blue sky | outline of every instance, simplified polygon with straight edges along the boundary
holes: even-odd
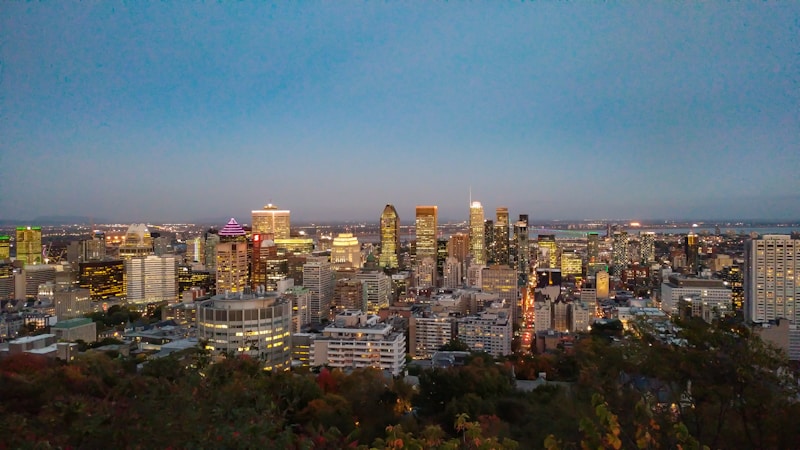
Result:
[[[395,204],[402,219],[412,219],[415,204],[437,204],[442,219],[467,219],[469,187],[490,213],[498,206],[539,219],[626,218],[701,218],[797,219],[800,212],[800,2],[590,4],[586,2],[441,2],[151,3],[1,3],[0,8],[0,218],[26,219],[42,215],[85,215],[121,221],[183,221],[232,216],[246,223],[248,212],[270,201],[291,210],[295,220],[377,219],[386,202]]]

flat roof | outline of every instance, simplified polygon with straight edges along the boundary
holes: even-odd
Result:
[[[53,328],[64,329],[68,329],[89,324],[92,323],[92,319],[88,318],[76,318],[72,319],[61,321],[52,326]]]

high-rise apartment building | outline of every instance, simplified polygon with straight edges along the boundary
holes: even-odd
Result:
[[[612,275],[616,276],[620,276],[628,263],[628,233],[625,231],[615,231],[612,236],[612,262],[611,267]]]
[[[252,233],[273,234],[274,239],[286,239],[290,238],[290,210],[279,210],[274,204],[268,204],[261,210],[255,210],[251,211],[252,215]]]
[[[382,213],[380,219],[380,229],[381,251],[379,261],[380,267],[385,268],[395,268],[399,267],[399,262],[398,255],[400,247],[399,232],[399,226],[400,222],[399,217],[393,205],[387,204]]]
[[[792,238],[788,235],[765,235],[759,238],[747,241],[745,248],[745,309],[744,313],[746,322],[763,323],[780,319],[788,319],[792,325],[800,325],[800,240]]]
[[[216,290],[218,294],[243,292],[248,285],[248,278],[249,274],[246,233],[242,227],[232,218],[218,234],[220,241],[216,246]]]
[[[469,225],[469,252],[472,257],[472,263],[476,265],[486,265],[485,238],[484,211],[480,202],[475,201],[470,204]]]
[[[462,287],[463,283],[463,275],[462,264],[454,256],[449,256],[446,260],[443,269],[443,280],[442,287],[446,289],[454,289]]]
[[[339,313],[348,310],[359,310],[363,312],[367,312],[367,307],[364,283],[360,280],[349,278],[343,278],[335,281],[332,301],[331,306],[335,313]]]
[[[640,232],[640,260],[643,265],[649,264],[655,261],[655,233],[651,232]]]
[[[39,264],[43,262],[42,232],[41,227],[24,226],[26,227],[16,227],[16,239],[15,243],[16,249],[16,260],[21,261],[25,264]]]
[[[178,259],[173,255],[165,255],[161,256],[150,255],[142,257],[133,257],[125,262],[127,290],[127,299],[129,303],[156,303],[165,301],[171,303],[177,301],[178,295]]]
[[[326,261],[308,261],[303,266],[303,286],[309,290],[309,306],[308,304],[310,322],[314,324],[319,324],[323,319],[328,320],[330,313],[330,309],[333,296],[334,280],[333,272],[330,263]]]
[[[381,271],[375,270],[362,270],[356,273],[356,279],[363,282],[366,307],[366,311],[373,314],[377,314],[380,309],[385,308],[389,306],[389,300],[391,293],[391,281],[390,277]]]

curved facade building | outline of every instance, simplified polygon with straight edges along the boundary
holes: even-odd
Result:
[[[227,354],[246,355],[263,361],[266,370],[289,370],[291,361],[291,339],[290,335],[292,314],[291,301],[274,293],[258,292],[254,293],[244,293],[234,296],[217,295],[197,304],[197,333],[198,339],[207,341],[207,349],[211,350],[213,355],[220,356]]]
[[[380,268],[397,268],[399,265],[398,258],[398,254],[400,246],[399,239],[399,217],[393,205],[387,203],[381,215],[380,222],[381,251],[379,261]]]

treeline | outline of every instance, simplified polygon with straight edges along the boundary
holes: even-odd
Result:
[[[356,370],[350,374],[324,369],[319,374],[271,373],[261,370],[257,361],[236,357],[208,366],[207,355],[198,352],[149,362],[139,373],[131,360],[113,359],[101,354],[88,354],[67,365],[30,355],[15,355],[0,362],[0,448],[277,448],[300,449],[377,448],[702,448],[800,448],[800,408],[797,402],[797,381],[783,357],[743,329],[726,323],[710,327],[698,322],[682,323],[685,346],[664,345],[643,328],[639,336],[615,342],[598,335],[584,338],[576,346],[577,381],[568,385],[545,385],[527,393],[516,390],[510,363],[498,364],[485,355],[475,355],[464,367],[422,371],[416,386],[372,370]]]

